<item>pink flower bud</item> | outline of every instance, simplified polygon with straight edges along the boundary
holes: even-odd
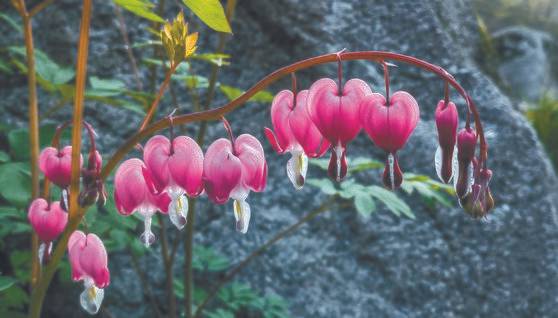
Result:
[[[360,105],[365,96],[372,93],[370,87],[363,81],[359,79],[352,79],[346,82],[342,90],[334,80],[328,78],[324,78],[315,82],[309,90],[307,100],[308,114],[320,132],[332,145],[332,156],[330,160],[330,175],[333,175],[335,180],[340,181],[346,176],[346,169],[343,169],[345,160],[346,147],[349,142],[354,139],[361,130],[360,115]]]
[[[210,145],[206,152],[204,163],[203,180],[206,192],[210,200],[218,204],[224,204],[230,198],[234,199],[234,210],[237,223],[237,230],[243,233],[247,232],[250,216],[250,206],[245,201],[248,196],[250,191],[260,192],[264,190],[266,184],[267,174],[267,165],[263,149],[259,141],[251,135],[247,134],[238,136],[232,145],[231,141],[223,138],[217,140]]]
[[[457,134],[457,160],[458,166],[456,170],[457,174],[457,177],[454,176],[454,187],[459,198],[463,198],[471,191],[471,187],[473,183],[473,167],[472,162],[474,158],[477,138],[476,133],[471,129],[464,128]]]
[[[47,201],[41,198],[36,198],[31,204],[28,210],[28,218],[31,225],[41,241],[47,243],[51,242],[59,236],[63,231],[67,223],[68,215],[61,207],[59,202],[53,202],[49,205]]]
[[[454,103],[450,102],[446,105],[445,101],[441,100],[438,104],[435,113],[435,119],[438,132],[439,147],[436,152],[435,163],[437,173],[440,179],[445,183],[449,183],[453,175],[453,158],[456,141],[457,128],[458,124],[458,113]]]
[[[60,151],[53,147],[47,147],[43,149],[39,157],[39,167],[40,169],[50,181],[62,188],[66,188],[71,182],[71,158],[72,146],[66,146]],[[83,163],[83,158],[80,153],[80,170]]]
[[[393,189],[399,187],[402,182],[402,173],[397,162],[396,152],[403,147],[414,130],[420,118],[420,114],[418,105],[415,99],[407,92],[399,91],[391,95],[388,105],[385,97],[378,93],[367,95],[361,105],[361,118],[363,127],[368,135],[376,145],[389,153],[384,172],[383,182],[386,187]]]

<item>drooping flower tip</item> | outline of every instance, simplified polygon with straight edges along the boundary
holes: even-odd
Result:
[[[41,241],[47,243],[51,242],[57,238],[64,230],[66,226],[68,218],[67,212],[60,207],[60,202],[56,201],[49,204],[45,199],[37,198],[31,204],[28,210],[28,218],[31,225]]]

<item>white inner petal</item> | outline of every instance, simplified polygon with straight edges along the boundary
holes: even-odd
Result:
[[[308,167],[308,159],[306,155],[302,152],[293,152],[291,157],[288,162],[286,167],[287,173],[289,179],[293,185],[297,190],[302,189],[305,180]]]
[[[244,234],[247,232],[249,224],[251,213],[250,206],[246,201],[242,200],[234,200],[233,204],[234,208],[234,214],[236,222],[236,230]]]
[[[188,208],[188,201],[186,195],[180,195],[177,197],[171,196],[172,200],[169,205],[168,211],[169,217],[172,223],[176,226],[178,230],[182,230],[186,224],[187,220]]]
[[[144,232],[141,234],[140,239],[143,244],[147,247],[148,247],[154,243],[156,239],[154,234],[153,234],[151,230],[152,221],[152,217],[151,215],[149,216],[145,216],[144,219]]]
[[[104,290],[96,287],[93,282],[91,278],[87,277],[84,281],[84,291],[80,295],[80,303],[82,308],[90,314],[92,315],[96,314],[99,310],[101,306],[104,296]]]
[[[343,151],[341,144],[338,144],[334,149],[336,154],[337,160],[336,164],[337,166],[337,172],[336,179],[339,183],[341,180],[341,163]]]
[[[395,159],[393,155],[393,154],[390,153],[388,156],[389,174],[391,189],[394,190],[395,190],[394,170],[394,163]]]

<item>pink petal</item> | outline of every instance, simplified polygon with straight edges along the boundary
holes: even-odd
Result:
[[[405,92],[400,91],[394,93],[390,98],[390,105],[386,106],[386,100],[383,95],[376,93],[367,96],[365,100],[362,104],[361,116],[363,125],[367,133],[377,146],[388,152],[393,153],[402,148],[418,123],[419,117],[419,110],[418,105],[413,97],[409,94]]]
[[[289,90],[283,90],[274,97],[271,108],[271,118],[279,146],[284,151],[290,151],[297,143],[289,124],[289,118],[293,108],[294,94]]]
[[[146,181],[146,177],[150,179],[149,173],[141,159],[133,158],[122,163],[117,170],[114,182],[114,194],[116,206],[120,214],[125,215],[129,215],[137,211],[144,213],[157,211],[160,202],[157,196],[152,193]]]
[[[337,83],[331,79],[324,78],[315,82],[309,90],[307,102],[308,104],[308,112],[312,120],[324,137],[331,143],[335,145],[340,144],[344,145],[356,137],[361,128],[359,115],[360,111],[360,104],[365,95],[371,94],[371,90],[365,82],[359,79],[352,79],[346,82],[343,88],[342,95],[339,97],[339,89]]]
[[[289,116],[289,124],[295,138],[302,147],[305,153],[310,157],[320,157],[326,152],[330,145],[330,144],[322,135],[310,118],[307,105],[308,90],[304,90],[299,92],[298,93],[296,106]]]
[[[149,139],[144,148],[143,155],[143,159],[149,171],[156,189],[160,192],[164,190],[170,183],[170,176],[168,168],[168,162],[170,155],[170,142],[167,137],[160,135],[156,135]]]
[[[80,265],[80,257],[82,248],[85,246],[86,236],[83,232],[78,230],[73,232],[69,239],[68,248],[68,255],[72,271],[72,278],[74,281],[78,281],[84,278],[84,273]]]
[[[270,129],[266,127],[264,127],[264,133],[272,147],[277,153],[282,154],[286,151],[285,150],[281,148],[277,139],[273,131]]]
[[[98,288],[104,288],[110,284],[110,275],[107,264],[108,264],[108,260],[106,250],[103,243],[97,235],[91,233],[87,235],[85,244],[80,252],[79,263],[81,268],[85,274],[92,278]]]
[[[188,195],[192,197],[198,196],[203,190],[203,186],[202,181],[204,156],[202,151],[198,144],[191,138],[186,136],[180,136],[173,139],[174,150],[174,154],[171,155],[168,164],[169,171],[172,178],[178,186],[185,190]]]
[[[259,141],[254,136],[247,134],[241,134],[235,141],[235,147],[242,166],[242,182],[244,186],[256,192],[260,192],[263,191],[266,185],[267,175],[267,164],[266,162],[263,148]]]
[[[240,183],[242,175],[242,166],[239,158],[233,155],[232,146],[229,140],[222,138],[212,143],[207,150],[205,156],[203,172],[203,183],[209,199],[218,204],[224,204],[229,198],[231,191]]]

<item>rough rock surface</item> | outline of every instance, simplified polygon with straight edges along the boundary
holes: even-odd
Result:
[[[471,94],[478,105],[485,125],[490,132],[490,165],[495,174],[492,185],[497,205],[488,223],[471,220],[459,208],[430,210],[412,201],[417,220],[397,218],[382,210],[366,221],[349,209],[324,214],[273,248],[246,268],[238,278],[265,292],[274,292],[288,300],[292,316],[299,317],[551,317],[558,303],[558,277],[557,180],[533,131],[523,117],[515,111],[510,102],[473,63],[470,52],[477,44],[473,12],[467,1],[420,1],[398,0],[386,1],[342,0],[324,1],[281,0],[271,1],[242,0],[233,27],[235,35],[226,49],[233,55],[232,66],[222,70],[222,83],[246,88],[276,68],[303,58],[346,48],[350,50],[390,50],[413,55],[443,66],[454,75]],[[252,219],[248,235],[234,233],[231,206],[219,207],[203,204],[199,212],[196,241],[214,247],[238,262],[279,229],[293,223],[305,212],[320,204],[325,197],[309,186],[296,194],[284,173],[285,157],[277,157],[264,141],[270,168],[269,184],[265,194],[251,194]],[[402,169],[434,176],[433,157],[436,145],[433,112],[444,86],[437,78],[411,67],[401,65],[392,71],[392,87],[412,92],[421,106],[421,123],[400,155]],[[95,13],[92,38],[91,73],[106,75],[128,73],[124,52],[114,43],[120,43],[110,6],[98,3]],[[129,279],[129,261],[123,256],[115,256],[110,264],[114,279],[106,297],[115,315],[149,316],[135,295],[141,292],[137,283]],[[37,40],[42,47],[74,52],[79,12],[71,1],[61,1],[65,12],[47,9],[38,24],[59,32],[52,32]],[[104,150],[113,149],[119,137],[130,133],[135,128],[127,123],[136,119],[98,104],[86,111],[88,117],[98,117],[99,133],[108,138],[103,141]],[[229,117],[236,132],[251,132],[263,141],[262,122],[269,123],[267,106],[250,103]],[[345,63],[345,77],[358,76],[369,82],[375,90],[383,91],[379,67],[369,62]],[[2,108],[15,115],[2,121],[21,122],[21,108],[12,104],[26,93],[23,88],[15,92],[7,89],[23,83],[7,83],[3,78],[1,92]],[[383,156],[362,133],[349,148],[349,156]],[[299,81],[304,87],[321,76],[335,77],[335,65],[300,72]],[[224,136],[221,125],[211,125],[210,137]],[[162,286],[162,271],[149,273],[151,280]],[[274,92],[290,84],[285,80],[270,89]],[[371,174],[366,177],[367,182],[379,183],[379,176]],[[158,259],[150,259],[150,268],[162,268]],[[318,174],[317,169],[311,165],[309,175]],[[61,52],[70,62],[73,55]],[[208,283],[202,277],[198,284]],[[224,102],[221,96],[215,104]]]

